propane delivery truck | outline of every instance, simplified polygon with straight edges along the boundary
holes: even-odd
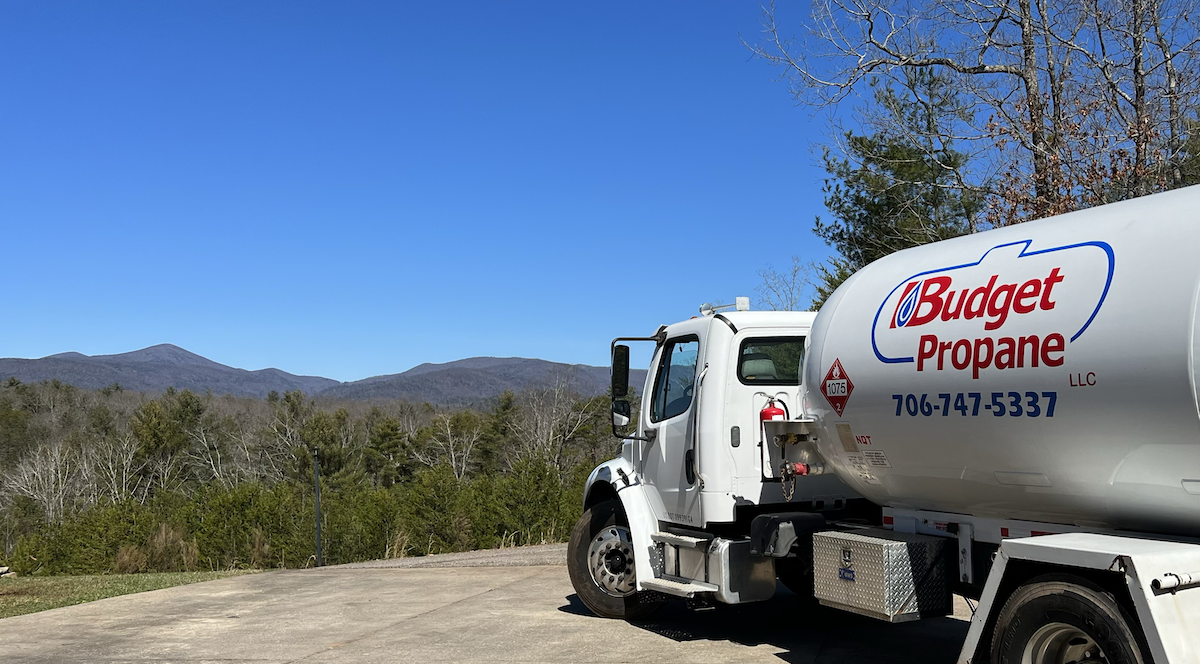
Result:
[[[1200,186],[914,247],[873,262],[843,283],[817,313],[750,311],[746,297],[732,307],[701,307],[701,316],[612,342],[613,432],[623,439],[620,456],[595,468],[585,486],[583,516],[573,530],[568,550],[570,578],[582,602],[599,616],[639,620],[673,597],[699,606],[768,600],[779,583],[819,604],[895,623],[949,614],[954,592],[978,601],[959,659],[963,663],[1200,663]],[[635,409],[628,386],[630,343],[653,347],[652,363]]]

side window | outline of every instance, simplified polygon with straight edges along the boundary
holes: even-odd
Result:
[[[696,337],[673,340],[669,342],[663,352],[655,380],[653,398],[651,405],[651,421],[656,422],[671,418],[686,412],[691,404],[698,356],[699,343]]]
[[[804,354],[804,337],[772,337],[748,339],[741,343],[738,364],[738,375],[741,382],[748,385],[799,385],[801,381],[801,366]]]

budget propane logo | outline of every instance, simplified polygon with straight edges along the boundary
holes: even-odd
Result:
[[[918,372],[968,372],[977,380],[982,371],[1062,366],[1071,344],[1083,335],[1101,310],[1115,271],[1115,257],[1109,244],[1097,241],[1033,250],[1031,239],[992,247],[977,260],[921,272],[901,281],[885,297],[876,314],[872,330],[872,347],[879,361],[890,364],[913,363]]]

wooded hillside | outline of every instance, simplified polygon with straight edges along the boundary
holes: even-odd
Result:
[[[579,515],[582,483],[593,466],[614,454],[619,442],[610,435],[606,397],[580,398],[562,376],[540,388],[502,394],[486,407],[454,410],[401,401],[317,401],[298,391],[258,398],[202,395],[185,390],[152,396],[116,387],[87,391],[56,381],[27,384],[14,379],[0,386],[0,562],[26,574],[296,566],[311,565],[314,551],[313,451],[320,460],[325,561],[329,563],[562,540]]]

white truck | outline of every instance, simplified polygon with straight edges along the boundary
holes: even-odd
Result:
[[[583,516],[572,533],[568,552],[570,577],[581,600],[599,616],[642,619],[671,597],[701,604],[766,601],[781,583],[826,605],[897,623],[950,612],[952,592],[978,600],[959,662],[1200,662],[1200,273],[1200,186],[916,247],[881,259],[850,277],[817,313],[752,312],[741,297],[735,312],[702,307],[702,316],[660,328],[649,337],[613,341],[613,428],[624,440],[620,456],[595,468],[586,484]],[[636,414],[628,399],[629,341],[654,344],[653,358]]]

